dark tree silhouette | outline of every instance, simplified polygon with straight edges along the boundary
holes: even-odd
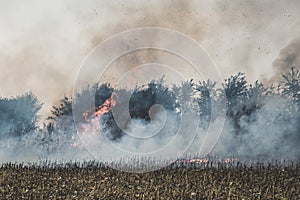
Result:
[[[96,89],[95,98],[95,102],[96,106],[101,106],[105,101],[111,97],[114,90],[112,86],[110,84],[106,83],[105,84],[99,85]]]
[[[279,83],[281,83],[280,87],[284,95],[288,95],[293,101],[299,103],[300,99],[300,75],[299,71],[294,68],[296,67],[292,67],[290,72],[287,74],[282,74],[282,76],[284,80]]]
[[[247,96],[247,83],[245,74],[241,73],[238,73],[238,74],[229,78],[224,81],[226,82],[222,84],[226,97],[227,111],[226,113],[230,120],[232,120],[237,135],[240,131],[240,127],[239,120],[241,115],[240,112],[243,106],[243,103]]]
[[[142,119],[146,122],[150,121],[149,111],[151,107],[155,104],[158,104],[162,106],[167,110],[171,111],[175,111],[176,109],[176,98],[175,94],[166,87],[163,85],[164,81],[162,76],[162,78],[156,82],[154,80],[149,83],[146,88],[136,88],[132,95],[129,102],[129,108],[130,116],[134,119]]]
[[[72,112],[72,99],[71,99],[66,96],[64,96],[60,101],[60,102],[59,106],[53,106],[53,108],[51,111],[52,116],[48,117],[48,121],[49,119],[51,121],[46,125],[49,134],[55,133],[72,134],[74,131],[74,124]]]
[[[238,74],[227,79],[225,81],[222,85],[225,92],[227,103],[227,115],[231,117],[235,115],[238,109],[247,95],[247,83],[245,74],[241,73],[238,73]]]
[[[72,100],[70,99],[66,96],[64,96],[63,99],[60,100],[60,102],[59,106],[53,106],[53,110],[51,110],[51,114],[54,115],[47,118],[56,120],[63,116],[71,116],[72,114]]]

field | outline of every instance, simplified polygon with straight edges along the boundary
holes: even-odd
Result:
[[[258,163],[246,165],[241,163],[229,164],[223,164],[215,166],[205,165],[201,167],[193,168],[181,167],[177,168],[173,167],[167,167],[157,171],[146,173],[131,173],[123,172],[106,167],[96,166],[88,166],[84,167],[76,165],[53,167],[46,166],[42,167],[26,166],[19,164],[6,164],[1,166],[0,171],[0,199],[106,199],[300,199],[300,162],[282,165],[277,163],[264,165]]]

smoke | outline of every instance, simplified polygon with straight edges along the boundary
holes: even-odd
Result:
[[[150,5],[145,6],[144,2],[134,1],[125,3],[121,2],[101,1],[90,1],[89,3],[63,1],[56,1],[44,3],[33,1],[25,3],[15,3],[1,2],[1,6],[6,10],[2,12],[0,29],[2,33],[0,41],[1,55],[0,53],[1,78],[1,94],[7,96],[11,96],[32,90],[40,99],[45,104],[43,114],[47,113],[53,104],[56,104],[60,97],[71,92],[77,70],[86,55],[98,44],[110,35],[132,28],[148,26],[154,26],[170,28],[185,32],[198,38],[201,38],[203,34],[194,26],[194,22],[202,19],[191,10],[192,7],[190,3],[179,1],[161,3],[156,1],[150,3]],[[128,71],[128,67],[119,71]]]
[[[101,161],[108,164],[122,162],[136,167],[136,161],[146,158],[143,164],[147,165],[154,160],[161,162],[153,166],[148,166],[147,170],[153,170],[164,166],[186,155],[205,157],[207,152],[225,158],[235,156],[241,161],[261,161],[265,162],[275,160],[298,160],[300,155],[299,148],[299,113],[287,109],[292,104],[291,100],[276,94],[263,98],[259,109],[243,116],[239,119],[240,133],[236,135],[236,127],[231,118],[227,115],[224,126],[213,112],[209,125],[211,129],[202,126],[199,115],[192,111],[184,116],[180,115],[175,111],[163,110],[159,107],[150,109],[151,123],[147,123],[140,119],[134,119],[122,130],[127,133],[117,140],[112,140],[109,136],[113,130],[98,130],[94,126],[99,126],[99,121],[91,120],[79,125],[84,129],[76,129],[72,124],[72,116],[62,117],[62,123],[71,125],[68,127],[59,127],[58,131],[49,134],[46,128],[34,131],[23,136],[2,138],[0,145],[0,162],[14,162],[37,163],[41,160],[49,160],[61,162],[95,160]],[[221,135],[216,138],[212,136],[222,128]],[[223,107],[218,107],[216,112],[220,112]],[[132,167],[133,171],[138,170]]]
[[[292,40],[289,44],[280,51],[280,53],[273,63],[273,67],[276,72],[276,76],[275,74],[272,78],[272,80],[278,80],[281,76],[281,74],[286,74],[292,66],[293,67],[299,68],[300,66],[300,38],[295,38],[297,39]]]
[[[300,40],[298,36],[300,31],[299,1],[295,0],[281,2],[263,1],[247,1],[241,2],[223,1],[186,1],[182,0],[152,1],[99,1],[93,0],[88,2],[74,1],[58,1],[40,2],[32,0],[24,2],[0,2],[0,70],[0,93],[4,96],[12,96],[32,90],[44,104],[42,114],[48,115],[52,105],[56,105],[62,95],[71,93],[76,73],[85,56],[99,43],[111,35],[133,28],[152,26],[173,29],[192,37],[204,47],[226,77],[240,71],[246,72],[250,81],[260,79],[270,83],[278,80],[280,75],[293,65],[299,67]],[[161,147],[174,138],[174,130],[178,125],[178,119],[171,114],[163,137],[137,143],[130,137],[124,137],[116,144],[112,144],[101,136],[85,135],[80,138],[71,138],[67,135],[61,134],[47,136],[42,130],[17,138],[1,139],[0,162],[13,161],[34,161],[47,158],[53,160],[89,160],[99,156],[96,152],[100,152],[104,149],[108,154],[102,157],[106,161],[118,160],[123,156],[122,152],[111,150],[111,144],[130,151],[148,152]],[[283,110],[276,110],[288,102],[282,98],[273,97],[264,103],[262,108],[252,115],[241,119],[241,125],[248,133],[238,138],[232,134],[235,125],[227,118],[221,137],[213,151],[219,154],[237,154],[242,157],[251,157],[262,156],[266,158],[283,157],[289,159],[297,158],[297,148],[289,143],[281,144],[285,137],[285,132],[295,132],[296,117],[292,121],[279,120]],[[133,55],[126,55],[112,65],[101,82],[114,82],[127,71],[142,63],[155,59],[159,63],[164,60],[171,61],[174,67],[187,64],[185,62],[159,51],[141,51]],[[158,156],[178,155],[173,152],[182,152],[193,141],[188,153],[197,154],[203,148],[213,146],[214,141],[202,145],[206,130],[200,129],[195,139],[191,140],[190,136],[180,135],[165,153]],[[153,123],[147,127],[150,134],[159,124],[165,113],[161,113]],[[186,134],[194,132],[195,115],[187,119],[192,125],[185,127]],[[141,131],[131,124],[127,130],[137,135]],[[83,140],[88,148],[74,148],[72,144],[80,144]],[[192,77],[195,72],[187,70],[186,75]],[[238,147],[241,141],[247,141]],[[219,123],[212,121],[212,126]],[[147,126],[137,121],[142,126]],[[76,133],[76,129],[70,131]]]
[[[295,38],[299,33],[299,1],[291,0],[287,2],[256,1],[246,2],[216,1],[185,1],[181,0],[153,1],[140,1],[134,0],[125,2],[121,1],[91,1],[87,2],[75,1],[61,1],[41,2],[33,0],[25,2],[11,1],[1,2],[0,25],[1,36],[0,38],[1,96],[12,96],[32,90],[44,104],[43,114],[47,114],[52,105],[56,103],[63,94],[70,94],[77,70],[86,55],[99,43],[113,34],[133,28],[151,26],[173,29],[189,35],[203,45],[225,76],[241,71],[246,72],[251,80],[255,80],[261,77],[268,79],[272,73],[272,62],[277,56],[282,47],[287,45],[290,38]],[[107,79],[117,73],[127,71],[134,66],[129,64],[120,67],[117,71],[111,70],[107,75]],[[127,60],[128,64],[134,60]],[[188,74],[193,75],[192,71]]]
[[[256,161],[260,160],[264,162],[278,160],[295,160],[299,159],[300,153],[299,149],[296,144],[300,141],[292,136],[298,134],[297,123],[298,123],[299,113],[292,116],[293,114],[286,111],[287,107],[291,102],[285,98],[278,96],[272,96],[264,101],[262,106],[260,109],[248,116],[246,115],[240,119],[241,129],[243,130],[243,134],[239,135],[232,134],[235,129],[230,120],[226,122],[220,139],[214,150],[217,153],[226,155],[231,154],[246,160]]]

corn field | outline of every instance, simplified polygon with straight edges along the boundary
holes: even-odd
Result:
[[[192,165],[182,165],[174,164],[156,171],[145,173],[131,173],[119,171],[105,166],[100,163],[94,162],[86,162],[84,163],[66,163],[62,165],[45,164],[43,165],[28,165],[12,163],[3,164],[0,168],[0,199],[300,199],[300,162],[294,162],[284,163],[274,162],[271,164],[253,163],[249,164],[237,162],[227,163],[215,163],[209,162],[200,166]]]

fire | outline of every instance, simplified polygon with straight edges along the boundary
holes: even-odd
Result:
[[[223,160],[224,163],[228,163],[236,161],[238,161],[238,158],[227,158]]]
[[[211,162],[218,161],[222,163],[231,163],[239,160],[239,159],[235,157],[233,158],[228,158],[218,159],[204,158],[200,158],[184,159],[180,159],[175,162],[177,163],[190,163],[207,164]]]
[[[88,116],[88,112],[84,112],[82,115],[85,120],[87,120]]]
[[[104,127],[101,127],[100,125],[100,121],[104,114],[108,113],[116,104],[116,100],[114,99],[116,95],[113,93],[103,104],[95,109],[96,110],[93,114],[89,115],[90,112],[91,114],[91,111],[87,111],[82,113],[83,118],[85,122],[81,125],[81,129],[79,133],[78,131],[79,136],[81,134],[95,134]],[[80,144],[76,141],[72,143],[71,146],[76,147],[80,146]],[[75,140],[75,137],[72,137],[73,140]]]
[[[208,158],[205,158],[201,159],[191,159],[186,162],[193,163],[208,163],[209,161],[209,159]]]
[[[112,107],[116,105],[116,101],[113,99],[113,95],[111,95],[111,97],[104,102],[101,106],[99,106],[97,110],[92,116],[96,116],[101,118],[103,115],[104,114],[110,111]]]

